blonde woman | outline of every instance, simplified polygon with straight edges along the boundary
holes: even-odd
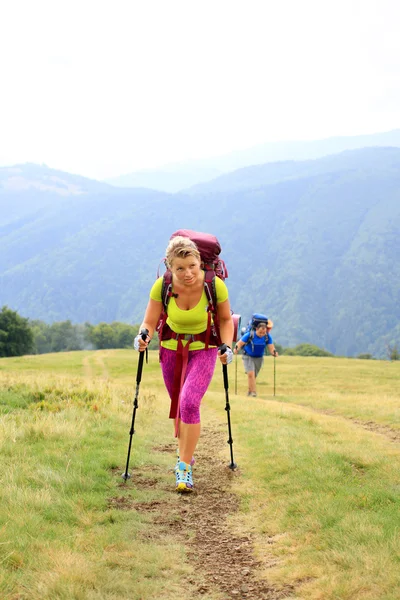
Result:
[[[232,362],[232,344],[234,327],[232,319],[227,287],[219,277],[214,277],[217,303],[215,320],[219,325],[219,336],[209,338],[209,302],[205,288],[205,272],[202,268],[202,260],[196,244],[187,237],[177,236],[170,240],[166,252],[166,264],[172,275],[172,289],[166,311],[167,317],[161,334],[160,351],[160,360],[164,381],[171,400],[170,417],[176,420],[175,434],[178,438],[178,458],[175,471],[176,477],[176,490],[180,492],[189,492],[193,490],[193,481],[192,468],[194,461],[193,457],[200,435],[200,405],[211,381],[218,356],[223,365]],[[159,277],[150,291],[150,297],[140,329],[148,329],[148,335],[145,342],[139,334],[135,340],[135,348],[141,351],[145,350],[155,331],[164,309],[162,298],[163,277]]]

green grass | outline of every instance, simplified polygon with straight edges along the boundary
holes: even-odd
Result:
[[[2,487],[0,493],[0,597],[25,599],[84,598],[154,598],[170,594],[176,596],[180,577],[191,569],[184,562],[183,550],[168,534],[156,540],[148,539],[148,516],[135,510],[119,510],[111,503],[112,498],[126,498],[129,506],[144,500],[143,493],[130,486],[124,486],[121,475],[124,470],[132,408],[132,387],[71,377],[66,373],[82,371],[82,357],[70,355],[45,356],[43,371],[32,369],[32,357],[27,357],[28,369],[23,371],[23,359],[1,360],[0,407],[3,413],[0,429]],[[141,427],[149,435],[133,442],[130,469],[139,470],[141,466],[156,462],[158,458],[152,450],[155,440],[150,434],[153,416],[155,397],[143,391],[140,409]],[[166,439],[167,421],[154,428],[154,435]],[[166,492],[154,490],[151,494],[157,497]]]
[[[196,587],[186,580],[194,574],[185,546],[157,525],[148,513],[135,510],[135,504],[153,499],[173,503],[175,496],[170,490],[170,457],[155,450],[156,446],[173,442],[166,398],[156,352],[150,353],[150,362],[144,368],[130,467],[134,475],[152,467],[159,485],[145,491],[131,482],[124,486],[121,477],[125,464],[135,385],[137,354],[129,350],[97,352],[79,352],[0,360],[0,467],[3,481],[0,490],[0,596],[3,600],[104,599],[178,599],[196,594]],[[246,398],[246,379],[240,359],[229,367],[233,450],[240,469],[232,487],[240,500],[240,511],[228,520],[232,533],[252,532],[257,557],[264,566],[259,573],[275,584],[294,584],[295,598],[311,600],[397,600],[400,596],[400,460],[399,363],[325,358],[279,357],[276,361],[276,397],[273,396],[273,358],[266,360],[257,382],[258,398]],[[219,364],[201,413],[205,425],[216,421],[226,424],[225,396]],[[116,509],[114,498],[125,501],[129,510]],[[221,450],[228,463],[229,445]],[[185,581],[185,595],[181,590],[182,577]]]
[[[258,531],[258,550],[261,556],[272,549],[280,561],[279,567],[265,572],[272,581],[304,582],[297,594],[301,598],[394,600],[400,596],[400,540],[398,533],[400,506],[400,438],[395,442],[384,433],[390,430],[395,436],[400,427],[399,388],[400,365],[376,361],[371,365],[362,360],[294,358],[277,361],[278,395],[273,397],[273,386],[263,387],[263,381],[273,382],[273,361],[267,362],[260,376],[259,399],[232,395],[231,406],[236,426],[236,443],[243,474],[235,489],[242,499],[242,514],[238,516],[237,526]],[[384,426],[381,434],[367,428],[377,423]],[[245,379],[239,374],[239,391],[245,392]],[[213,397],[212,405],[217,408]]]

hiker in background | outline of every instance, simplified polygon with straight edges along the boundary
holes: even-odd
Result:
[[[270,320],[263,322],[258,323],[253,336],[251,336],[251,332],[247,331],[235,345],[234,353],[238,354],[239,350],[243,348],[243,362],[245,371],[248,377],[248,396],[256,397],[256,379],[262,367],[264,359],[264,352],[267,345],[270,354],[276,357],[278,353],[275,348],[273,342],[270,332],[273,326],[273,322]]]
[[[175,419],[175,435],[178,439],[178,456],[175,469],[176,481],[176,490],[180,492],[190,492],[193,488],[192,468],[194,461],[193,457],[200,435],[200,404],[210,384],[218,357],[223,365],[232,362],[233,354],[231,349],[234,331],[227,288],[223,280],[215,275],[216,309],[219,325],[219,340],[215,337],[211,337],[208,349],[206,335],[213,335],[211,323],[208,324],[209,312],[209,303],[205,291],[205,272],[202,268],[202,260],[196,244],[188,237],[178,236],[171,239],[166,250],[166,265],[172,273],[172,288],[166,310],[167,316],[160,343],[160,360],[164,382],[171,399],[170,417]],[[147,329],[149,333],[145,342],[139,334],[135,339],[135,348],[140,351],[145,350],[154,333],[163,310],[162,293],[163,277],[159,277],[151,288],[150,297],[140,329]],[[221,353],[221,344],[226,344],[226,351]],[[186,366],[186,371],[183,378],[181,376]]]

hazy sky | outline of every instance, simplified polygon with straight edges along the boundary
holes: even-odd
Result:
[[[265,142],[283,140],[301,140],[384,131],[400,127],[400,2],[394,0],[113,0],[3,0],[0,9],[0,166],[30,161],[99,179],[174,162],[213,156]]]

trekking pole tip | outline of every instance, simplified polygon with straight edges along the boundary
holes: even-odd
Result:
[[[121,476],[125,481],[131,477],[131,475],[127,472],[123,473]]]
[[[235,462],[231,462],[229,466],[229,467],[232,471],[237,469],[238,467],[238,466]]]

